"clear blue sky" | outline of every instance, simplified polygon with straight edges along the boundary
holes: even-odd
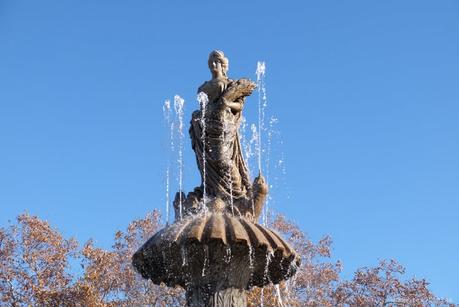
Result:
[[[206,66],[208,52],[222,48],[230,59],[230,77],[254,77],[257,60],[267,62],[268,111],[279,119],[278,128],[282,135],[273,150],[285,155],[286,174],[279,173],[273,193],[273,207],[295,220],[315,241],[325,234],[333,236],[335,257],[343,261],[345,277],[358,267],[377,264],[378,259],[395,258],[407,267],[408,275],[427,278],[438,295],[459,301],[459,120],[459,2],[455,1],[132,1],[0,1],[0,226],[26,210],[48,220],[68,236],[75,236],[83,242],[91,237],[102,247],[110,246],[114,232],[154,208],[164,209],[164,168],[167,149],[161,111],[163,100],[178,94],[186,99],[185,120],[187,124],[195,104],[196,88],[210,76]],[[185,144],[185,187],[190,189],[197,184],[195,161],[187,138]],[[247,102],[247,118],[256,122],[256,95]]]

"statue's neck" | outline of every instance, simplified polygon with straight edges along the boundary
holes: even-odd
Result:
[[[212,74],[212,80],[222,80],[227,79],[226,75],[225,77],[224,74],[221,72],[216,72]]]

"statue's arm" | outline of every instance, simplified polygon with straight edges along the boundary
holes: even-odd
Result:
[[[223,94],[221,98],[223,103],[227,106],[232,109],[233,112],[238,112],[242,111],[243,105],[244,105],[245,97],[249,96],[253,91],[257,85],[255,83],[247,79],[240,79],[230,84]]]

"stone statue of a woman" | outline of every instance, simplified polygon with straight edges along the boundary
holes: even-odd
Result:
[[[201,185],[185,197],[183,193],[177,194],[174,203],[176,218],[204,208],[214,211],[228,211],[255,220],[259,217],[268,189],[264,179],[260,174],[255,180],[253,184],[250,182],[249,173],[242,153],[239,134],[239,130],[245,98],[251,94],[256,87],[255,83],[247,79],[232,80],[227,77],[228,61],[223,52],[218,50],[210,52],[208,64],[213,78],[199,87],[198,91],[201,102],[201,108],[193,113],[191,121],[190,135],[197,162],[202,178]]]

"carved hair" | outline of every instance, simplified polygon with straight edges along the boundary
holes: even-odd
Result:
[[[222,67],[224,76],[227,77],[227,73],[229,64],[229,62],[228,58],[225,57],[223,51],[219,50],[214,50],[209,54],[208,65],[211,70],[212,66],[212,62],[216,61],[220,63]]]

